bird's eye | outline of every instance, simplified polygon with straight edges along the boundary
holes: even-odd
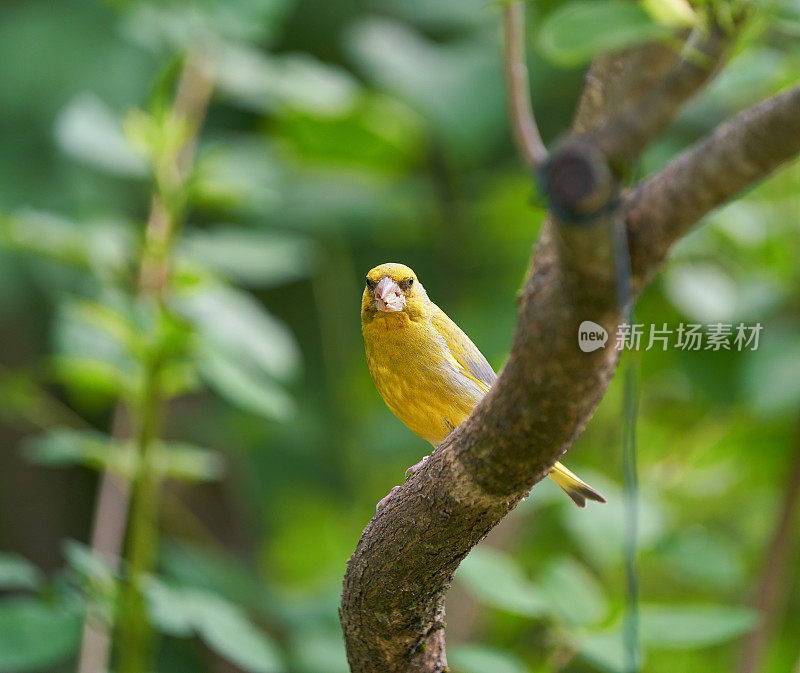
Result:
[[[410,289],[413,284],[414,280],[413,277],[410,277],[405,279],[399,283],[399,284],[403,290],[407,290]]]
[[[374,290],[377,284],[377,283],[369,278],[367,278],[366,281],[367,288],[371,290]]]

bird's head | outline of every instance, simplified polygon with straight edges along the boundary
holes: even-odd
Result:
[[[384,263],[370,270],[366,277],[366,285],[362,298],[362,320],[368,321],[378,317],[385,317],[401,314],[413,320],[423,316],[428,311],[429,301],[425,291],[412,269],[400,263]]]

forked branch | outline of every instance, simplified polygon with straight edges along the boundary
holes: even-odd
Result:
[[[447,670],[444,642],[444,597],[460,561],[547,473],[582,431],[607,388],[618,361],[613,347],[584,354],[577,345],[577,329],[582,320],[593,320],[613,335],[626,309],[617,305],[613,260],[615,227],[626,226],[636,291],[655,273],[670,246],[705,213],[765,176],[800,151],[800,92],[792,89],[737,116],[622,198],[613,162],[633,160],[678,111],[680,104],[712,76],[715,68],[688,77],[685,61],[656,44],[602,59],[594,67],[577,115],[572,138],[555,151],[543,170],[551,207],[534,252],[531,269],[519,299],[518,320],[510,357],[494,386],[472,413],[397,492],[367,526],[347,567],[340,613],[352,673],[442,673]],[[643,81],[641,67],[650,60],[656,65],[654,81]],[[609,92],[628,91],[634,107],[619,104]],[[663,84],[670,76],[683,82],[679,91],[671,93]],[[631,108],[653,117],[627,124]],[[723,57],[724,47],[714,44],[711,56]]]

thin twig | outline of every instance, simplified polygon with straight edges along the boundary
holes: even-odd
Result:
[[[510,120],[512,126],[517,147],[529,169],[536,171],[543,165],[548,155],[537,126],[531,103],[525,44],[525,6],[523,1],[515,0],[507,5],[503,11],[504,55],[504,64]]]
[[[798,505],[800,501],[800,438],[798,438],[792,458],[783,498],[771,539],[765,553],[764,563],[755,601],[755,607],[761,617],[758,627],[747,635],[739,664],[739,673],[755,673],[761,669],[766,647],[773,633],[784,603],[785,591],[789,579],[790,557],[794,546],[792,536],[798,514]]]
[[[113,567],[118,567],[127,526],[131,495],[130,483],[111,471],[105,471],[102,475],[95,507],[90,544],[94,554]],[[197,54],[188,54],[179,81],[174,106],[175,112],[189,124],[190,132],[176,162],[176,169],[180,180],[185,181],[193,161],[199,130],[203,122],[213,86],[208,66]],[[110,657],[112,624],[87,616],[83,628],[83,635],[77,673],[107,673]],[[143,258],[139,282],[139,293],[161,296],[165,290],[169,271],[169,254],[162,254],[157,259]],[[172,235],[170,220],[158,195],[154,195],[145,233],[145,240],[151,243],[150,249],[162,247],[151,245],[154,240],[167,242]],[[128,414],[120,404],[115,412],[112,435],[117,441],[129,436],[128,424],[123,420]]]

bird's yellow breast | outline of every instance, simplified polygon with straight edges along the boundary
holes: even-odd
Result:
[[[401,313],[381,316],[363,325],[367,364],[376,387],[390,410],[414,433],[435,445],[440,444],[452,430],[464,421],[484,393],[458,372],[458,366],[440,335],[429,322],[412,320]]]

